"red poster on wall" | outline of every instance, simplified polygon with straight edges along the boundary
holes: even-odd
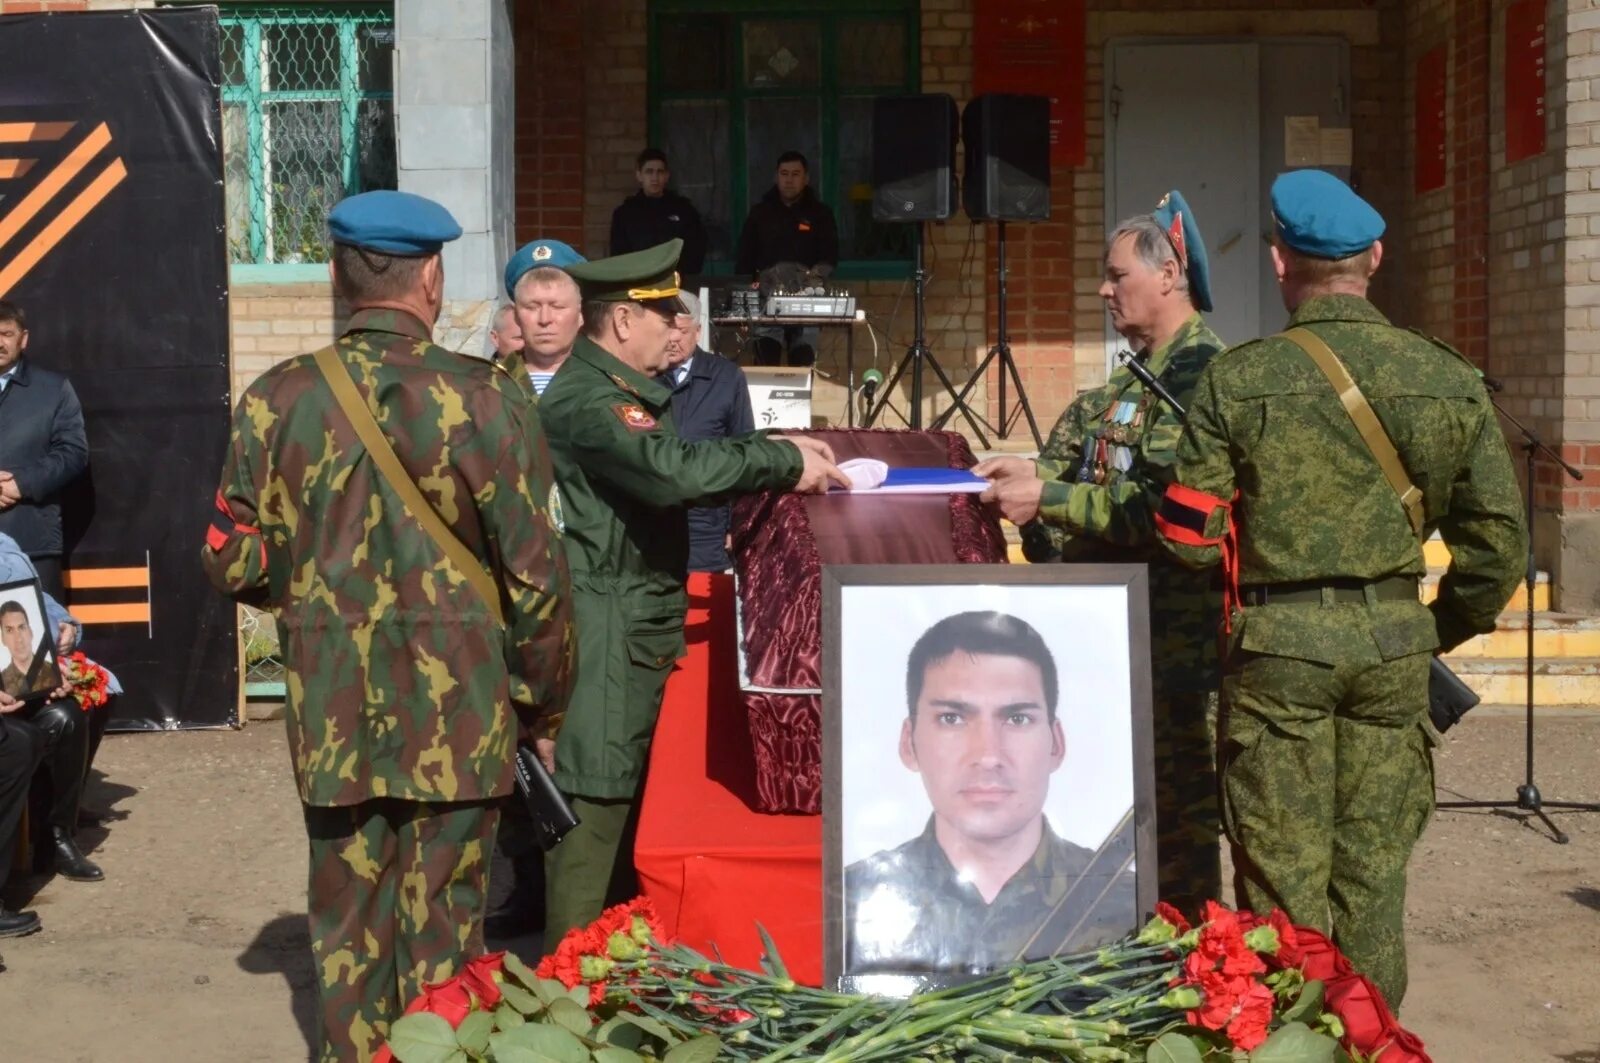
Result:
[[[1085,0],[975,0],[974,95],[997,92],[1048,96],[1051,100],[1051,160],[1053,165],[1076,166],[1085,162],[1084,106]]]
[[[1417,63],[1415,107],[1415,192],[1423,193],[1443,188],[1446,178],[1446,148],[1447,46],[1442,44],[1421,55]]]
[[[1518,0],[1506,9],[1504,83],[1506,146],[1506,162],[1511,163],[1542,154],[1546,146],[1545,93],[1545,63],[1546,45],[1544,0]]]

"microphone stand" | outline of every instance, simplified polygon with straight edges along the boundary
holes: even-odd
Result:
[[[1534,500],[1536,461],[1541,454],[1553,461],[1576,480],[1583,480],[1583,475],[1525,425],[1514,417],[1491,396],[1491,401],[1500,415],[1520,432],[1524,440],[1521,447],[1526,456],[1525,515],[1528,533],[1528,549],[1525,572],[1526,604],[1526,633],[1525,780],[1516,790],[1514,801],[1453,801],[1436,803],[1439,809],[1515,809],[1531,813],[1549,828],[1556,844],[1567,844],[1569,839],[1544,812],[1545,808],[1600,812],[1600,804],[1544,800],[1535,782],[1534,757],[1535,744],[1534,695],[1535,664],[1534,595],[1537,575],[1534,544]],[[1488,383],[1496,391],[1498,382]]]

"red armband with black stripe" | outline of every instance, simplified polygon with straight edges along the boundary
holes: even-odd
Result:
[[[1231,618],[1240,601],[1238,589],[1238,549],[1236,529],[1233,517],[1233,499],[1226,500],[1178,483],[1168,485],[1154,519],[1157,530],[1167,540],[1180,545],[1195,547],[1220,547],[1224,576],[1224,632],[1231,631]],[[1206,535],[1213,516],[1219,512],[1225,515],[1220,532],[1215,535]]]
[[[264,569],[266,564],[266,552],[259,528],[236,521],[229,505],[223,494],[220,490],[216,497],[216,510],[213,514],[207,531],[206,540],[207,546],[214,552],[220,553],[234,536],[256,536],[261,553],[261,561]]]

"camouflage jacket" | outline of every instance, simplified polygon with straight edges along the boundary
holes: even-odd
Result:
[[[1137,926],[1137,901],[1134,875],[1123,870],[1101,880],[1084,880],[1094,853],[1055,835],[1047,824],[1035,855],[987,903],[969,879],[955,868],[937,840],[932,818],[922,834],[897,848],[880,852],[845,869],[847,974],[886,971],[916,973],[983,970],[1007,966],[1019,959],[1040,959],[1059,952],[1092,948],[1127,934]],[[1049,919],[1071,929],[1067,941],[1049,940],[1040,931]]]
[[[271,369],[249,387],[237,406],[212,529],[201,557],[213,585],[240,601],[269,608],[277,618],[287,682],[286,720],[301,800],[315,806],[349,805],[380,796],[441,803],[508,794],[518,713],[525,728],[541,727],[564,706],[574,653],[569,582],[561,544],[548,509],[556,494],[535,411],[500,368],[433,345],[427,326],[405,312],[361,309],[335,346],[403,464],[449,527],[483,563],[501,589],[504,628],[393,493],[354,434],[311,356],[295,357]]]
[[[1215,358],[1196,387],[1174,472],[1178,483],[1231,506],[1237,530],[1238,581],[1247,585],[1424,575],[1422,549],[1393,490],[1324,374],[1297,345],[1276,335],[1242,344]],[[1527,542],[1518,487],[1506,443],[1480,378],[1468,361],[1438,341],[1393,326],[1369,301],[1351,295],[1312,297],[1294,311],[1289,325],[1308,327],[1336,353],[1365,395],[1395,446],[1412,481],[1423,493],[1428,529],[1439,531],[1453,557],[1429,616],[1408,602],[1390,603],[1391,621],[1373,632],[1383,658],[1454,646],[1476,633],[1490,630],[1524,570]],[[1317,633],[1292,629],[1316,621],[1302,610],[1270,604],[1253,611],[1264,614],[1244,648],[1274,652],[1262,640],[1283,646],[1288,655],[1317,659]],[[1165,541],[1189,565],[1215,564],[1222,548]],[[1216,506],[1205,514],[1204,536],[1217,539],[1226,529],[1227,512]]]
[[[564,509],[564,531],[579,625],[579,675],[557,749],[557,780],[567,792],[595,798],[631,798],[642,773],[666,672],[683,651],[688,549],[687,506],[720,501],[734,494],[790,488],[799,478],[803,460],[793,445],[766,439],[764,434],[689,443],[680,439],[671,421],[671,389],[638,372],[583,336],[539,400]]]
[[[1038,519],[1022,531],[1028,560],[1132,561],[1165,559],[1156,542],[1153,518],[1164,491],[1183,426],[1182,419],[1152,394],[1125,368],[1118,367],[1104,386],[1079,395],[1057,421],[1036,465],[1044,483]],[[1180,403],[1186,403],[1203,369],[1223,345],[1197,312],[1189,318],[1168,343],[1140,355],[1145,365]]]

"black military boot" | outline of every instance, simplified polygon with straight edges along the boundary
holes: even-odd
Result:
[[[103,871],[95,864],[87,859],[78,847],[70,831],[59,827],[51,827],[51,838],[54,855],[54,865],[56,872],[66,878],[76,881],[101,881],[104,877]]]
[[[0,907],[0,938],[25,936],[41,929],[41,921],[37,914],[31,911],[10,912]]]

